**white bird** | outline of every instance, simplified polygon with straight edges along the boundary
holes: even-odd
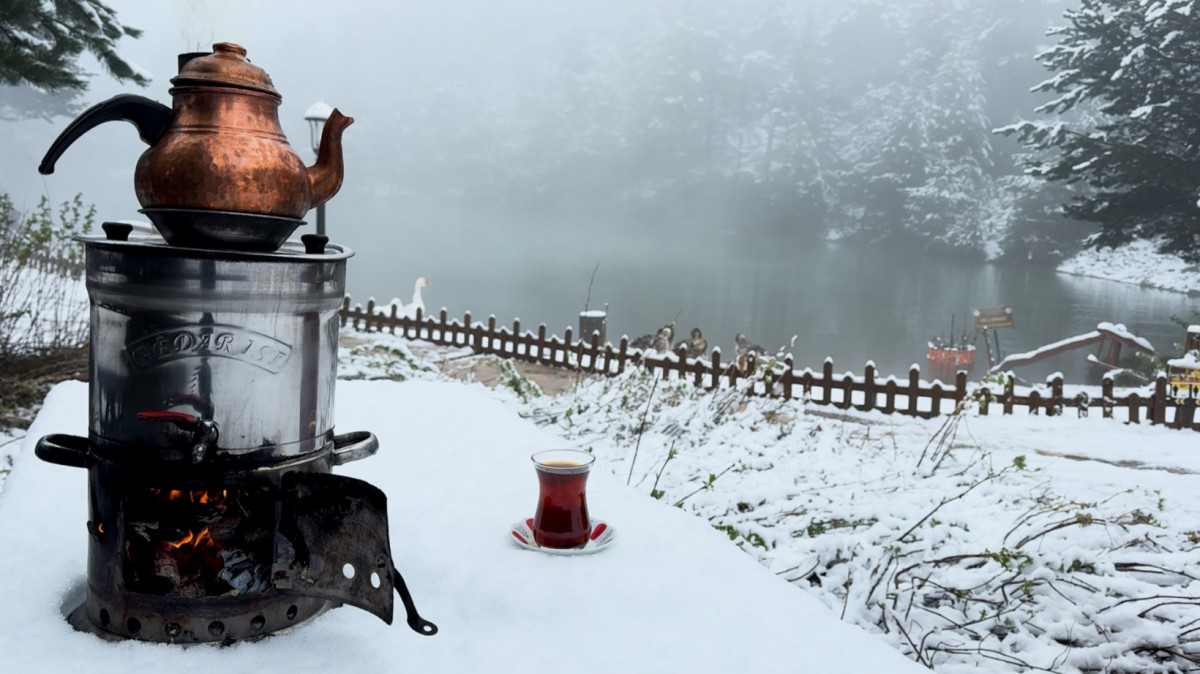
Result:
[[[427,278],[423,276],[417,278],[414,284],[414,288],[411,302],[406,304],[398,298],[394,298],[390,303],[396,307],[398,316],[406,318],[415,318],[419,309],[423,317],[426,315],[425,305],[421,293],[422,289],[428,286],[429,282]]]

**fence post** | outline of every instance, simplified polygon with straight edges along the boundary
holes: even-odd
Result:
[[[1114,382],[1111,376],[1104,376],[1102,383],[1102,414],[1103,418],[1112,418],[1113,414],[1113,404],[1112,406]]]
[[[910,369],[909,374],[909,379],[907,391],[908,397],[908,403],[907,414],[914,417],[919,416],[918,407],[918,397],[921,392],[920,385],[920,367],[914,364]]]
[[[885,398],[884,405],[881,411],[886,414],[892,414],[896,412],[895,401],[897,390],[897,384],[894,377],[889,377],[885,384]]]
[[[876,397],[875,367],[873,362],[869,362],[865,365],[864,372],[864,403],[861,410],[870,410],[875,409]]]
[[[589,371],[594,373],[598,371],[599,349],[599,344],[601,336],[599,330],[593,330],[590,339],[590,354]]]
[[[496,348],[497,335],[496,328],[496,319],[494,314],[489,316],[487,327],[487,345],[485,349],[486,353],[498,354],[499,352]]]
[[[956,407],[966,399],[967,395],[967,386],[968,376],[966,371],[960,370],[956,374],[954,399]]]
[[[715,390],[719,388],[719,380],[721,372],[721,353],[719,349],[715,349],[712,353],[711,370],[711,385],[710,390]]]
[[[618,361],[618,374],[624,373],[628,356],[628,343],[629,341],[627,336],[622,336],[619,344]]]
[[[1127,404],[1127,408],[1129,412],[1129,423],[1140,423],[1140,416],[1141,398],[1135,393],[1130,393],[1125,399]]]
[[[345,295],[343,299],[342,307],[339,313],[340,324],[341,328],[346,326],[349,314],[351,299],[349,295]]]
[[[1041,408],[1041,395],[1036,391],[1031,391],[1027,400],[1029,414],[1038,415]]]
[[[538,342],[536,346],[536,357],[538,362],[544,363],[548,362],[545,356],[546,326],[543,322],[538,328]]]
[[[824,363],[822,368],[823,388],[823,394],[820,403],[826,405],[830,404],[832,400],[831,391],[833,384],[833,363],[831,358],[827,358]]]
[[[1167,379],[1163,376],[1159,376],[1155,383],[1155,391],[1151,398],[1151,422],[1155,424],[1161,424],[1165,422],[1165,417],[1167,402]]]
[[[1015,395],[1015,375],[1008,373],[1003,395],[1003,414],[1007,415],[1011,415],[1013,411]]]
[[[790,354],[785,357],[784,362],[786,368],[782,376],[780,381],[783,391],[783,398],[786,400],[791,400],[793,396],[792,388],[794,383],[794,357]]]
[[[926,418],[936,417],[941,415],[941,403],[944,396],[943,386],[938,378],[931,386],[929,391],[931,400],[930,412]]]
[[[1061,414],[1065,404],[1063,397],[1063,379],[1061,374],[1052,379],[1050,383],[1051,389],[1051,394],[1050,399],[1047,404],[1047,416]]]
[[[844,409],[851,409],[853,406],[852,398],[853,388],[853,375],[847,372],[842,381],[843,394],[844,398],[841,407]]]
[[[376,306],[374,298],[369,298],[366,309],[367,320],[366,325],[366,329],[368,332],[372,331],[372,325],[375,321],[375,306]]]

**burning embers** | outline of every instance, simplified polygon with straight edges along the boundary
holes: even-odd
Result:
[[[275,498],[266,491],[245,489],[193,490],[147,488],[127,495],[124,507],[126,522],[123,574],[127,590],[158,596],[189,598],[232,596],[254,593],[260,594],[270,588],[270,565],[256,560],[272,560],[274,534]]]

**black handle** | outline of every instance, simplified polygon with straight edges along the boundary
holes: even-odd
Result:
[[[398,570],[392,565],[393,584],[406,610],[406,622],[413,631],[426,636],[432,636],[438,633],[438,628],[435,624],[424,619],[418,614],[415,604],[404,580]]]
[[[129,94],[121,94],[95,105],[84,112],[69,124],[53,143],[38,168],[39,173],[46,175],[53,173],[57,160],[68,147],[87,131],[104,122],[119,120],[129,121],[137,127],[141,139],[149,145],[155,144],[165,132],[173,116],[172,108],[146,97]]]
[[[90,452],[88,439],[83,437],[64,434],[52,434],[40,438],[35,447],[35,454],[44,461],[65,466],[73,467],[90,468],[93,458]]]

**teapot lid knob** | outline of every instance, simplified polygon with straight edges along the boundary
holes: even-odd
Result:
[[[214,53],[231,53],[244,58],[248,51],[242,46],[234,43],[226,42],[213,43],[213,49]]]
[[[174,86],[225,86],[257,91],[281,98],[267,73],[246,58],[247,51],[243,46],[228,42],[213,43],[213,53],[188,59],[183,64],[177,76],[170,80]]]

